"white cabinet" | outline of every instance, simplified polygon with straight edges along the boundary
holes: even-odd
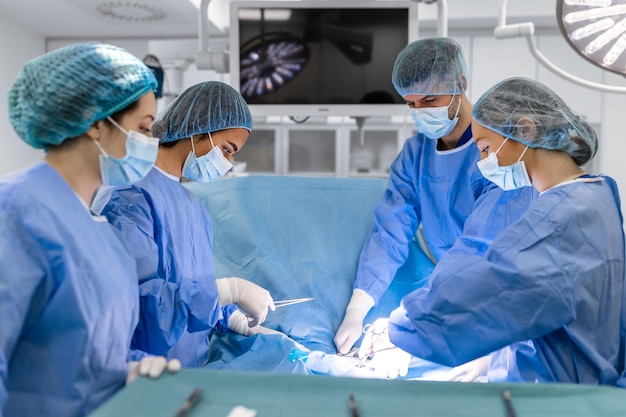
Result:
[[[246,172],[254,174],[298,175],[353,177],[386,177],[391,164],[401,149],[404,142],[414,131],[414,125],[404,118],[371,122],[366,121],[361,134],[353,119],[345,117],[337,121],[316,121],[297,124],[286,119],[278,123],[256,123],[245,147],[236,156],[237,161],[246,163]]]

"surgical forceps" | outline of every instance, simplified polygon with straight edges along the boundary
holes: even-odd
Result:
[[[300,303],[314,300],[314,298],[312,297],[307,297],[303,298],[299,298],[283,300],[278,301],[274,301],[274,306],[277,308],[286,306]]]

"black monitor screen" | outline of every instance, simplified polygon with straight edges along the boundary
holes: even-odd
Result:
[[[407,45],[409,38],[409,8],[372,8],[368,9],[350,8],[295,8],[278,10],[274,9],[245,8],[238,11],[240,53],[239,58],[240,71],[239,76],[240,90],[249,104],[320,104],[403,103],[391,84],[392,67],[397,55]]]

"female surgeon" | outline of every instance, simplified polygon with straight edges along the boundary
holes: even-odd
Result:
[[[137,260],[140,280],[141,313],[134,346],[151,353],[179,358],[185,367],[202,367],[208,360],[209,332],[215,327],[247,335],[274,332],[259,325],[264,321],[269,309],[274,309],[273,301],[268,291],[249,281],[238,278],[215,279],[212,260],[213,250],[211,218],[201,202],[180,183],[181,176],[193,181],[208,182],[216,180],[232,167],[232,156],[244,146],[252,128],[252,116],[244,99],[235,89],[221,82],[204,82],[188,88],[161,114],[153,126],[153,133],[160,141],[156,167],[142,180],[130,186],[104,190],[94,203],[94,210],[101,211],[115,227],[123,232]],[[245,314],[236,309],[232,303],[244,310]]]
[[[156,82],[151,72],[141,61],[118,47],[97,43],[86,43],[64,47],[30,61],[23,68],[8,93],[9,118],[17,134],[28,144],[46,152],[43,162],[0,179],[0,330],[0,416],[86,416],[124,385],[127,375],[127,356],[139,309],[135,261],[124,247],[115,230],[101,217],[93,216],[87,208],[99,184],[124,184],[138,180],[150,170],[156,157],[155,139],[146,137],[154,118]],[[166,366],[165,358],[146,358],[133,370],[158,376]]]
[[[540,194],[521,218],[502,231],[484,251],[481,242],[466,241],[465,255],[461,257],[450,251],[437,265],[427,286],[408,294],[389,318],[389,336],[392,343],[413,355],[452,366],[492,353],[487,375],[489,381],[555,382],[624,385],[624,351],[625,346],[624,307],[624,237],[619,195],[615,181],[607,176],[587,174],[581,166],[596,154],[597,138],[592,128],[578,116],[548,87],[530,79],[510,78],[494,86],[477,101],[472,112],[474,141],[481,154],[479,168],[484,176],[501,187],[520,187],[532,185]]]

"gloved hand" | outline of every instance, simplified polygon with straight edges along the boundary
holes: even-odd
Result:
[[[447,381],[474,382],[474,381],[479,382],[479,379],[486,377],[490,362],[490,355],[485,356],[455,367],[443,374],[440,380]]]
[[[354,289],[350,300],[348,304],[344,318],[335,335],[334,341],[338,352],[344,355],[348,353],[355,343],[361,336],[363,332],[363,321],[368,312],[375,304],[374,299],[364,291],[360,289]]]
[[[219,301],[221,305],[225,305],[234,303],[249,316],[248,327],[254,327],[265,321],[269,309],[275,311],[274,303],[269,291],[249,281],[239,278],[231,277],[227,278],[216,279],[216,283],[219,296]]]
[[[247,316],[240,311],[236,310],[231,315],[228,320],[228,328],[232,331],[236,333],[241,334],[245,336],[251,336],[258,333],[267,334],[273,334],[284,335],[284,333],[259,325],[253,327],[249,327],[249,321]]]
[[[159,378],[166,369],[172,373],[178,372],[181,368],[181,362],[177,359],[173,359],[168,362],[166,358],[162,356],[148,356],[138,361],[132,361],[127,363],[127,372],[126,385],[128,385],[140,376],[147,376],[153,379]]]
[[[411,358],[410,354],[397,347],[390,342],[388,330],[388,318],[381,318],[376,320],[373,324],[368,326],[366,333],[358,353],[360,359],[370,358],[363,363],[364,366],[372,370],[377,377],[391,379],[407,375]]]

